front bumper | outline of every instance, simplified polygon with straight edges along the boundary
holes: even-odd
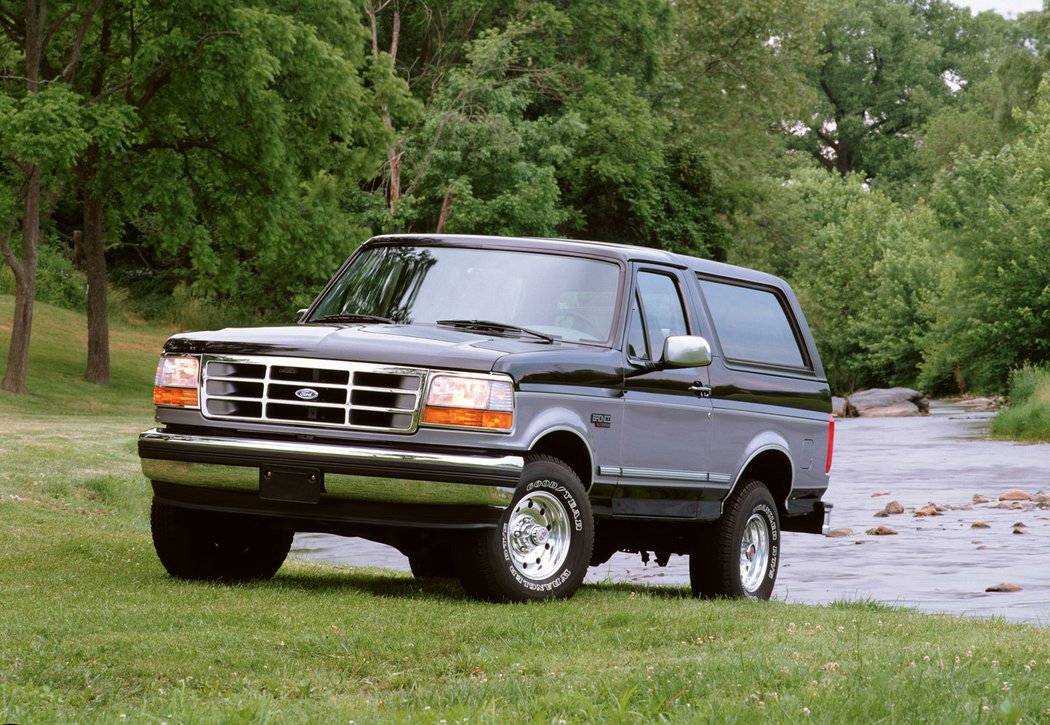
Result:
[[[316,507],[318,517],[325,517],[329,509],[343,512],[339,517],[379,523],[395,518],[400,523],[411,524],[418,516],[405,514],[430,510],[430,514],[421,516],[420,526],[434,518],[435,508],[444,506],[449,514],[457,507],[483,507],[498,513],[510,503],[524,466],[522,455],[455,454],[317,443],[170,433],[153,428],[140,434],[138,448],[144,475],[163,489],[166,498],[182,498],[179,502],[201,508],[229,508],[218,502],[236,500],[242,510],[254,499],[259,499],[259,513],[274,507],[259,497],[261,473],[272,468],[319,471],[324,481],[318,504],[294,504],[298,517],[309,517]],[[455,520],[460,516],[437,516],[441,519]],[[212,490],[240,496],[220,496]],[[209,498],[217,504],[207,505]]]

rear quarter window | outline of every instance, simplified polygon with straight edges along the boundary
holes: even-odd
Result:
[[[724,355],[727,359],[780,367],[809,368],[800,346],[794,325],[780,297],[772,290],[703,279],[699,283]]]

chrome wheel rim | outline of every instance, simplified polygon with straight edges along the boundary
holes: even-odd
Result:
[[[527,494],[514,505],[506,530],[506,546],[512,565],[521,576],[532,581],[542,581],[559,572],[567,557],[571,540],[571,521],[560,501],[548,492],[538,491]]]
[[[769,527],[765,519],[759,513],[753,513],[745,523],[740,549],[740,576],[742,585],[745,591],[752,593],[759,588],[768,568],[770,557],[770,536]]]

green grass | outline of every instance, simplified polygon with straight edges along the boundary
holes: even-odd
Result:
[[[1050,442],[1050,369],[1027,366],[1018,370],[1013,371],[1010,378],[1009,405],[998,414],[991,425],[991,433],[995,438],[1031,441]]]
[[[77,382],[81,363],[76,355],[44,343],[33,361],[36,380],[61,379],[63,389],[82,397],[84,415],[69,417],[62,394],[36,390],[36,403],[0,400],[0,722],[432,722],[577,721],[848,722],[1047,722],[1050,718],[1050,638],[1045,630],[1023,625],[921,614],[864,601],[820,606],[692,600],[683,589],[612,585],[587,586],[571,601],[531,605],[492,605],[469,601],[454,582],[417,581],[401,573],[289,561],[272,582],[233,586],[175,581],[167,576],[153,552],[148,530],[148,483],[138,474],[134,435],[150,423],[150,412],[130,390],[148,400],[158,330],[118,329],[115,342],[132,350],[112,392]],[[54,329],[73,318],[45,307],[38,319],[42,329]]]

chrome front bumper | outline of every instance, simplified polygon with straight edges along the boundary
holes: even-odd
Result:
[[[490,506],[504,508],[510,503],[524,466],[524,457],[515,455],[463,455],[317,443],[178,434],[152,429],[139,435],[139,452],[143,474],[152,481],[198,488],[243,492],[258,492],[260,484],[260,469],[270,466],[301,467],[322,470],[324,479],[322,501],[352,501],[391,504],[419,504],[441,506]]]

